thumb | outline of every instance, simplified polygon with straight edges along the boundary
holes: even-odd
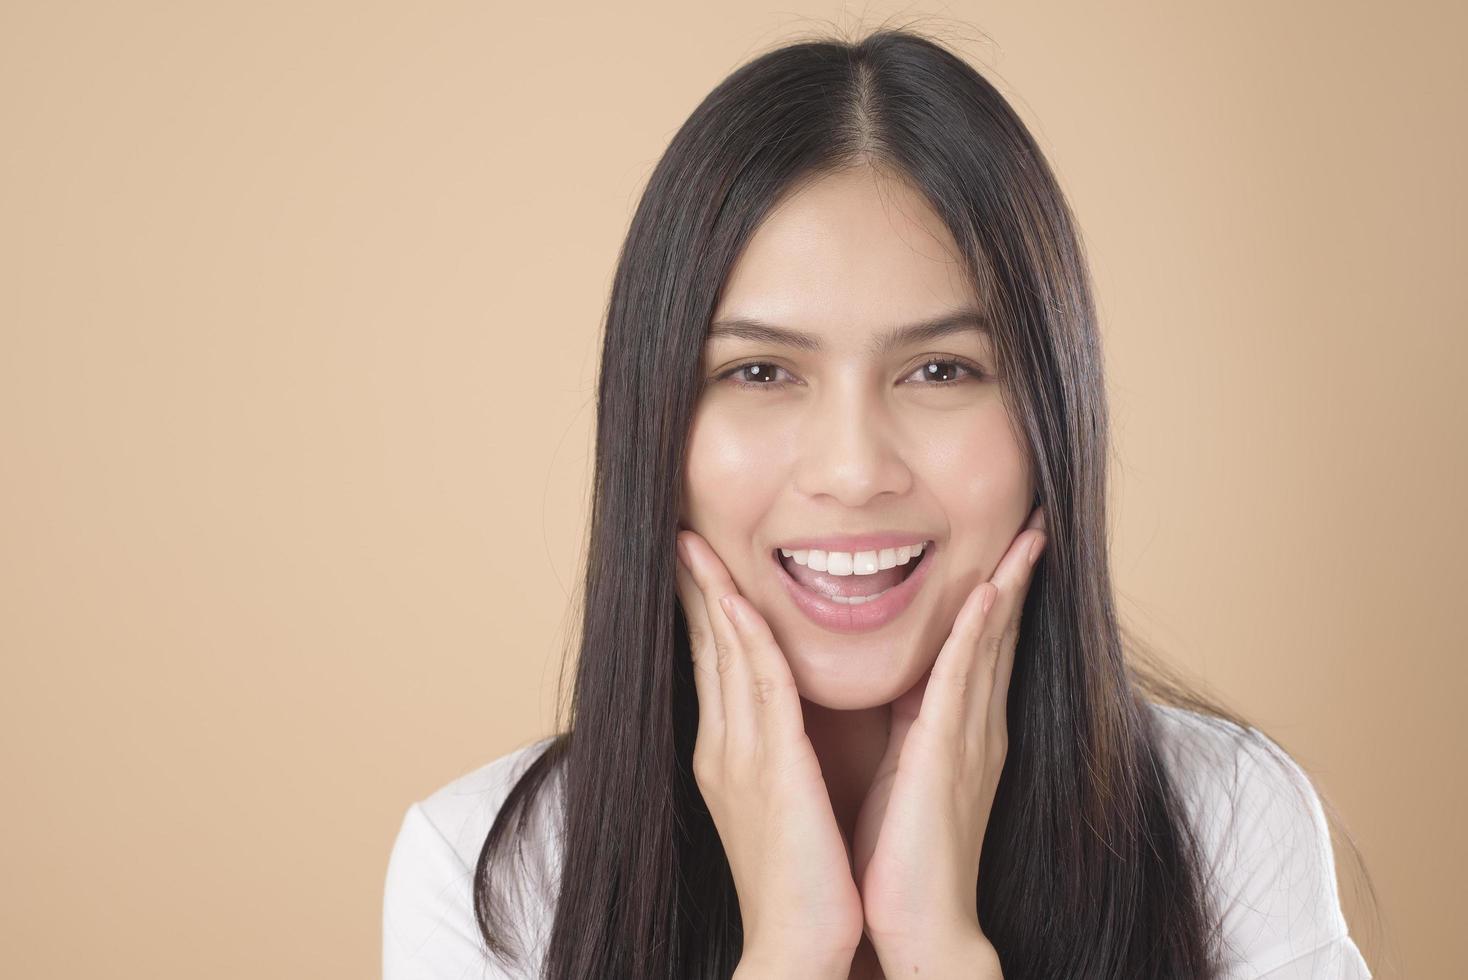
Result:
[[[878,771],[885,769],[888,764],[895,768],[903,744],[910,729],[918,716],[931,675],[931,669],[928,669],[911,688],[892,702],[888,747]]]
[[[897,770],[902,750],[910,730],[917,718],[931,674],[931,668],[907,691],[891,703],[888,741],[883,755],[876,769],[874,784],[889,784]],[[890,784],[883,787],[890,788]]]

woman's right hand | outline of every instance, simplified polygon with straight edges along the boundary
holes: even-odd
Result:
[[[846,977],[863,932],[862,902],[814,749],[804,730],[803,713],[790,668],[762,615],[738,593],[729,573],[708,542],[694,531],[678,532],[677,592],[688,623],[699,712],[692,770],[725,849],[736,888],[745,933],[740,976]]]

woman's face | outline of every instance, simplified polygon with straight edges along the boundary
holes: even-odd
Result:
[[[915,684],[932,665],[967,594],[990,576],[1030,513],[1034,491],[1026,452],[1001,399],[994,349],[978,321],[959,319],[942,333],[882,343],[891,330],[982,308],[950,234],[916,190],[864,168],[822,178],[788,198],[769,215],[731,271],[711,326],[703,360],[704,387],[691,428],[681,521],[711,543],[742,594],[761,611],[786,657],[802,697],[830,708],[853,709],[887,704]],[[813,540],[854,554],[857,570],[866,568],[861,552],[893,547],[905,542],[932,541],[919,561],[872,575],[834,575],[845,566],[840,555],[824,573],[792,566]],[[865,607],[830,600],[829,593],[870,594],[906,573],[912,581]],[[720,328],[736,321],[803,334],[803,341]],[[786,558],[779,549],[794,544],[797,555]]]

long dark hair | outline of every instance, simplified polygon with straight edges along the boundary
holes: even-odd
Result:
[[[1247,729],[1239,715],[1191,689],[1156,662],[1143,669],[1117,619],[1108,565],[1106,494],[1108,424],[1097,323],[1085,258],[1072,214],[1040,149],[999,91],[941,43],[909,29],[881,29],[855,41],[831,37],[793,42],[752,59],[721,82],[683,123],[649,179],[619,257],[606,318],[599,375],[596,453],[580,644],[566,724],[514,785],[485,841],[474,876],[475,910],[486,946],[508,960],[518,954],[507,909],[491,883],[551,776],[564,788],[557,817],[564,853],[553,924],[543,954],[547,978],[727,978],[741,955],[740,911],[724,852],[691,773],[697,707],[685,623],[675,594],[674,547],[686,440],[698,396],[704,335],[727,274],[762,219],[783,196],[822,175],[861,165],[900,177],[921,191],[952,233],[990,315],[1006,403],[1027,440],[1051,539],[1028,594],[1011,681],[1009,754],[986,834],[975,907],[1009,978],[1199,978],[1214,975],[1219,914],[1210,906],[1200,854],[1160,748],[1147,699],[1179,704]]]

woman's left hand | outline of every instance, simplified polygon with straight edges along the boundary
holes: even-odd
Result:
[[[860,887],[867,933],[887,976],[1000,976],[998,957],[977,920],[976,885],[984,835],[1007,752],[1007,694],[1024,602],[1037,558],[1045,543],[1043,506],[1037,506],[989,581],[978,586],[966,600],[930,672],[892,705],[890,740],[853,832],[853,870]]]

